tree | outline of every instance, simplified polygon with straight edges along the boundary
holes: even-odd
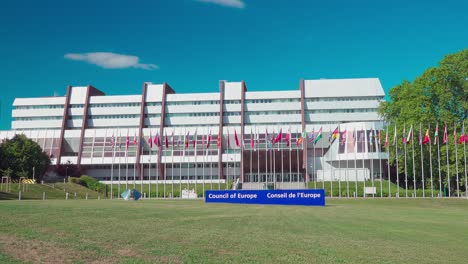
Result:
[[[10,171],[12,179],[17,179],[21,176],[27,175],[31,179],[33,175],[33,166],[35,169],[35,173],[38,180],[42,179],[42,177],[47,170],[50,163],[50,159],[47,154],[43,152],[40,146],[35,142],[21,134],[22,135],[15,135],[13,139],[5,140],[0,146],[0,170],[4,172],[6,171]]]
[[[431,142],[434,143],[434,128],[439,125],[438,139],[440,143],[441,163],[441,170],[445,175],[449,174],[453,189],[455,183],[456,171],[455,146],[458,153],[459,185],[464,187],[463,145],[458,144],[452,139],[455,130],[458,136],[468,115],[468,48],[459,52],[445,56],[440,62],[438,66],[429,68],[412,82],[405,81],[389,90],[390,101],[382,102],[379,108],[379,114],[386,120],[389,127],[389,138],[393,138],[393,131],[396,124],[399,141],[397,140],[400,152],[398,156],[399,166],[399,172],[403,172],[404,161],[402,137],[407,135],[411,125],[413,126],[415,151],[414,169],[413,170],[412,149],[411,145],[407,145],[407,150],[410,156],[407,165],[408,177],[412,177],[414,171],[419,185],[423,184],[420,180],[422,173],[420,156],[421,150],[419,143],[419,134],[425,135],[426,130],[430,129]],[[427,180],[429,173],[429,146],[423,146],[423,167]],[[441,144],[445,125],[448,130],[448,144]],[[431,154],[434,162],[437,158],[437,147],[432,147]],[[447,167],[445,157],[447,146],[449,150],[449,166]],[[390,152],[390,163],[395,164],[395,153]],[[438,175],[438,166],[432,166],[433,175]],[[443,177],[445,185],[448,177]],[[405,135],[402,133],[406,127]],[[421,125],[422,131],[418,132]]]

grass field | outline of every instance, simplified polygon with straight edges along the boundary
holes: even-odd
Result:
[[[273,206],[223,204],[206,204],[200,200],[146,200],[142,201],[98,200],[0,201],[0,263],[214,263],[464,263],[468,258],[468,199],[370,199],[327,199],[327,207]]]

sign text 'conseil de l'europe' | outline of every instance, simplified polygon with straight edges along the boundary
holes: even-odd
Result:
[[[230,190],[206,191],[205,198],[205,203],[232,203],[255,204],[265,204],[288,205],[325,206],[325,193],[323,189],[308,189],[304,190]]]

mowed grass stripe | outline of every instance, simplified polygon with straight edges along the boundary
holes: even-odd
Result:
[[[202,201],[176,200],[124,201],[120,200],[18,201],[4,201],[0,203],[0,234],[4,236],[15,236],[27,245],[29,240],[32,245],[38,241],[55,246],[70,253],[72,262],[89,262],[96,259],[111,263],[130,262],[135,261],[145,263],[230,263],[269,263],[273,262],[302,263],[433,263],[464,262],[468,256],[466,249],[468,226],[468,199],[362,199],[327,199],[327,207],[273,206],[230,204],[206,204]],[[5,250],[10,244],[1,244],[2,260],[15,259],[10,250]]]

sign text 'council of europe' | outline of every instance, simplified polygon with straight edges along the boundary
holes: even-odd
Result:
[[[255,204],[265,204],[288,205],[325,206],[325,191],[322,189],[309,189],[305,190],[232,190],[206,191],[205,200],[206,203],[232,203]]]

